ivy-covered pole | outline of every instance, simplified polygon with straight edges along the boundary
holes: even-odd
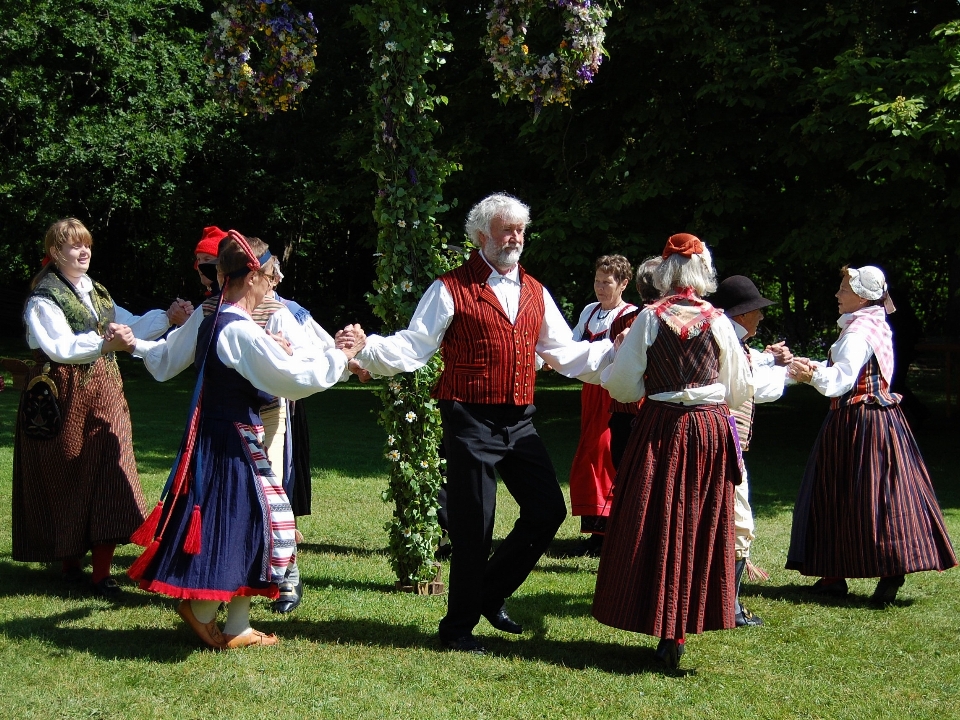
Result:
[[[447,102],[424,77],[443,62],[442,54],[452,49],[449,34],[442,30],[447,18],[428,0],[374,0],[354,7],[354,15],[369,31],[372,78],[370,88],[374,129],[373,148],[363,161],[364,168],[376,174],[378,185],[374,216],[379,228],[377,282],[369,300],[388,333],[406,326],[427,285],[449,268],[444,235],[435,216],[447,209],[442,196],[442,183],[458,166],[438,156],[433,141],[440,126],[432,114],[437,102]],[[396,504],[388,527],[391,562],[400,585],[425,594],[437,572],[433,554],[440,535],[437,519],[437,495],[441,480],[437,450],[441,441],[440,414],[429,394],[439,371],[439,357],[435,357],[428,366],[414,373],[404,373],[391,378],[378,389],[383,405],[379,419],[388,436],[385,452],[390,462],[389,488],[382,493],[384,501]]]

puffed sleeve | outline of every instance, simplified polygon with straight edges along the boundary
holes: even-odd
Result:
[[[85,364],[93,362],[101,355],[103,340],[95,331],[76,334],[71,329],[61,309],[54,303],[45,298],[34,296],[29,299],[24,310],[24,321],[26,326],[28,345],[32,348],[38,348],[56,362],[66,364]]]
[[[747,359],[743,352],[742,347],[731,322],[725,315],[720,315],[711,325],[711,330],[720,350],[719,361],[719,373],[718,380],[725,387],[725,398],[729,407],[736,408],[754,396],[754,384]]]

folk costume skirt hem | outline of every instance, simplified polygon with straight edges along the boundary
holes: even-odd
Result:
[[[610,446],[609,410],[611,401],[609,393],[598,385],[584,383],[581,394],[581,419],[580,438],[570,471],[569,482],[572,516],[583,516],[607,517],[610,513],[610,494],[615,473]]]
[[[735,572],[734,563],[733,488],[740,478],[735,442],[730,427],[726,405],[684,406],[658,402],[644,402],[636,421],[615,484],[613,501],[599,566],[592,616],[605,625],[668,639],[680,639],[689,634],[735,627]]]
[[[854,578],[884,577],[928,570],[945,570],[958,564],[927,469],[906,419],[898,405],[885,407],[871,403],[857,403],[829,410],[807,464],[795,509],[786,569],[798,570],[802,575]]]

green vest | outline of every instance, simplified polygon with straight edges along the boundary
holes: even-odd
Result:
[[[61,274],[55,270],[51,270],[38,283],[31,296],[47,298],[61,309],[72,331],[76,334],[80,334],[93,331],[102,336],[106,328],[115,318],[115,307],[112,299],[107,290],[100,283],[94,282],[90,298],[99,318],[95,316],[81,299],[79,293],[69,281],[65,280]]]

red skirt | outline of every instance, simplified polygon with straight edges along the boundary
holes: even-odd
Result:
[[[659,402],[645,402],[641,408],[616,479],[616,487],[599,566],[592,614],[600,622],[617,628],[675,640],[692,633],[735,627],[735,588],[734,483],[740,483],[737,452],[725,405],[684,406]]]
[[[599,385],[583,384],[581,398],[581,429],[579,442],[570,472],[569,480],[572,515],[607,517],[610,513],[610,495],[615,474],[610,448],[609,410],[611,401],[609,393]]]

